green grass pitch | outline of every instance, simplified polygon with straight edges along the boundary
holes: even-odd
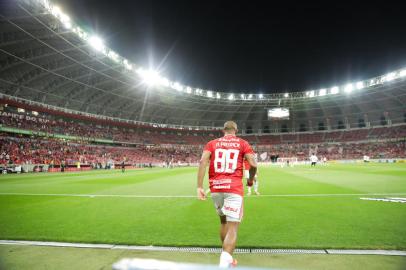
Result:
[[[189,246],[210,246],[219,247],[218,228],[219,222],[210,199],[201,201],[187,195],[195,196],[197,168],[181,168],[177,169],[151,169],[127,171],[123,174],[119,171],[96,171],[76,173],[5,175],[0,176],[0,239],[29,240],[146,245]],[[306,248],[310,249],[329,248],[394,249],[406,250],[406,203],[401,203],[361,200],[360,197],[406,197],[406,164],[372,164],[332,165],[311,168],[307,166],[297,166],[293,168],[259,167],[260,191],[262,195],[246,197],[244,218],[239,231],[238,247],[291,248]],[[71,194],[118,195],[114,197],[95,196],[91,197],[64,196],[55,194]],[[126,197],[121,195],[145,195],[145,197]],[[157,195],[168,197],[147,197]],[[366,195],[378,193],[386,195]],[[56,196],[45,196],[52,193]],[[34,196],[28,194],[44,194]]]

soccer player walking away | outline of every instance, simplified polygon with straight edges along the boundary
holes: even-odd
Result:
[[[224,125],[224,136],[220,138],[210,141],[205,147],[199,165],[197,180],[197,195],[199,200],[206,200],[206,194],[203,188],[203,182],[207,166],[209,165],[209,183],[212,199],[217,212],[220,218],[220,236],[223,251],[221,252],[219,267],[226,268],[236,266],[237,261],[233,259],[232,255],[236,245],[238,228],[243,216],[243,197],[244,189],[242,181],[243,173],[243,160],[247,160],[250,166],[249,174],[248,185],[252,187],[257,168],[257,165],[254,157],[254,153],[248,142],[240,138],[236,137],[237,129],[237,124],[232,121],[227,121]]]
[[[311,167],[315,167],[318,160],[317,156],[313,153],[310,157],[311,165]]]
[[[249,160],[244,160],[244,174],[247,181],[247,183],[248,183],[250,175],[249,174],[250,167],[251,167],[248,161]],[[260,195],[260,193],[258,191],[259,182],[258,181],[257,173],[256,172],[254,179],[253,188],[254,186],[254,192],[256,195]],[[252,186],[248,186],[248,190],[247,195],[250,196],[252,192]],[[254,157],[255,157],[255,161],[257,161],[257,154],[255,154]]]
[[[123,174],[125,171],[125,161],[124,159],[121,163],[121,170]]]

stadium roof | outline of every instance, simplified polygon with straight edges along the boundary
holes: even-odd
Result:
[[[186,86],[162,77],[157,73],[132,63],[104,45],[103,40],[90,31],[86,31],[78,26],[59,8],[44,0],[22,0],[5,4],[1,9],[0,28],[1,37],[0,50],[0,93],[69,109],[102,115],[146,122],[201,126],[221,126],[224,121],[233,119],[243,124],[243,128],[264,129],[280,128],[283,122],[268,121],[266,108],[285,107],[290,109],[290,120],[286,124],[289,129],[298,130],[303,124],[309,129],[314,129],[321,122],[328,126],[337,126],[340,121],[343,125],[357,126],[360,119],[378,126],[383,118],[394,123],[405,122],[406,69],[399,70],[374,78],[353,82],[344,82],[340,85],[298,92],[276,94],[248,93],[230,93]]]

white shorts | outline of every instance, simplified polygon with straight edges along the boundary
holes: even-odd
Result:
[[[243,197],[240,195],[232,193],[227,193],[215,192],[211,194],[214,205],[219,216],[226,216],[226,220],[232,222],[241,222],[243,215]]]
[[[246,180],[247,179],[249,179],[249,170],[244,170]],[[256,173],[254,178],[255,178],[256,181],[257,175]]]

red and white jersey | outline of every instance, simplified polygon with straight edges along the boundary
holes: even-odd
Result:
[[[244,190],[242,181],[243,173],[243,163],[245,155],[254,153],[248,142],[233,135],[227,135],[221,138],[213,140],[207,143],[204,150],[211,152],[211,157],[209,171],[209,179],[210,189],[212,193],[217,192],[234,193],[243,196],[243,190]]]

